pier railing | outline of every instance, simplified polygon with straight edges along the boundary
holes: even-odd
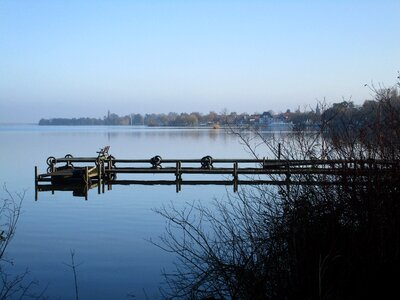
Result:
[[[328,185],[365,184],[377,175],[394,178],[400,178],[400,162],[395,160],[378,160],[374,159],[356,160],[340,160],[316,159],[300,160],[262,159],[215,159],[210,156],[205,156],[198,159],[163,159],[159,156],[155,156],[149,159],[119,159],[110,155],[94,157],[74,157],[67,155],[61,158],[49,157],[47,161],[48,167],[46,173],[39,174],[35,166],[35,185],[37,191],[56,189],[65,189],[66,185],[84,186],[87,190],[97,185],[99,193],[104,190],[105,185],[111,190],[112,185],[128,185],[132,184],[149,185],[175,185],[178,193],[183,185],[232,185],[235,193],[240,185]],[[161,178],[147,180],[143,178],[137,179],[138,174],[144,177],[148,174],[158,174]],[[209,176],[209,179],[199,178],[199,174],[206,175],[222,175],[222,177]],[[166,179],[167,175],[173,176]]]

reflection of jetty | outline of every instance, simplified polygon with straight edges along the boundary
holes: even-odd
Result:
[[[97,187],[99,193],[104,192],[106,185],[109,190],[114,185],[176,185],[176,192],[180,191],[182,185],[232,185],[235,193],[238,189],[238,185],[329,185],[366,184],[378,176],[389,176],[395,180],[400,178],[400,162],[383,160],[305,160],[261,159],[214,159],[210,156],[206,156],[200,159],[162,159],[159,155],[148,159],[118,159],[108,154],[109,146],[98,152],[98,157],[75,157],[68,155],[62,158],[48,157],[47,162],[48,166],[46,174],[38,174],[38,170],[35,166],[35,181],[36,191],[51,191],[66,190],[73,191],[74,195],[87,197],[87,193],[90,188]],[[150,175],[159,175],[159,179],[145,179]],[[174,177],[165,180],[165,176],[172,176]],[[204,175],[208,175],[208,179],[204,181]],[[215,179],[215,175],[222,175]]]

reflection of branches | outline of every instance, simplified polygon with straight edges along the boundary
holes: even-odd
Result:
[[[0,260],[4,260],[5,252],[9,244],[13,238],[15,233],[16,227],[20,214],[21,206],[23,199],[25,195],[25,191],[22,194],[16,193],[17,199],[9,192],[4,185],[4,190],[8,198],[1,199],[2,203],[0,205]]]
[[[27,298],[38,299],[46,299],[44,295],[46,289],[43,289],[41,293],[38,294],[31,291],[39,284],[35,281],[30,281],[26,279],[29,275],[29,271],[27,270],[22,273],[17,275],[13,275],[9,274],[0,266],[0,274],[2,287],[0,291],[0,299],[23,299]]]
[[[41,293],[37,294],[32,292],[33,288],[38,285],[36,281],[32,281],[28,279],[29,273],[27,270],[20,274],[14,275],[7,271],[7,266],[12,266],[13,262],[8,258],[6,256],[6,251],[15,234],[17,225],[21,212],[21,206],[26,192],[13,194],[9,192],[4,185],[3,189],[7,197],[1,199],[0,208],[0,281],[2,285],[0,288],[0,299],[22,299],[27,298],[44,299],[45,288]]]
[[[70,252],[71,260],[71,264],[66,264],[65,262],[65,265],[71,268],[73,272],[74,280],[75,296],[76,300],[80,299],[79,298],[78,284],[77,277],[77,271],[76,273],[77,268],[83,263],[76,264],[75,261],[75,251],[71,249]]]

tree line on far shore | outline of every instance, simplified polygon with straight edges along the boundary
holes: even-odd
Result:
[[[137,113],[121,116],[110,112],[102,118],[90,118],[86,117],[76,118],[59,118],[41,119],[38,125],[109,125],[136,126],[140,125],[147,126],[175,126],[184,127],[207,126],[211,127],[216,125],[243,126],[260,126],[276,122],[291,124],[293,128],[302,130],[312,128],[318,128],[320,125],[338,114],[342,116],[339,122],[343,122],[343,118],[351,121],[351,126],[357,127],[361,127],[372,120],[378,118],[391,118],[383,112],[377,112],[377,100],[367,100],[361,105],[355,105],[350,101],[344,101],[327,106],[323,104],[319,103],[316,108],[303,111],[297,110],[293,112],[288,109],[286,112],[275,114],[271,111],[251,114],[231,112],[232,113],[217,113],[212,111],[206,114],[196,112],[179,114],[175,112],[157,114],[153,113],[144,115]],[[393,108],[400,108],[400,96],[397,89],[381,90],[380,93],[387,93],[389,90],[391,94],[385,95]],[[341,124],[337,123],[335,127],[340,130]],[[348,126],[348,122],[344,122]]]
[[[196,112],[179,114],[174,112],[166,114],[163,113],[159,114],[152,113],[143,115],[138,113],[134,113],[124,116],[120,116],[114,113],[110,113],[102,118],[89,118],[85,117],[79,118],[60,118],[42,119],[39,121],[39,125],[119,125],[125,126],[134,125],[157,126],[193,126],[208,125],[223,122],[222,115],[212,112],[207,114],[203,114]]]

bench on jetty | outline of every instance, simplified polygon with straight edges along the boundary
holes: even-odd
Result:
[[[199,159],[163,159],[158,155],[148,159],[118,159],[108,153],[110,147],[106,146],[98,152],[98,157],[74,157],[68,154],[61,158],[49,157],[47,161],[48,167],[46,173],[40,174],[35,166],[35,185],[37,190],[49,190],[51,185],[55,186],[55,190],[62,189],[61,185],[84,185],[87,191],[90,187],[97,186],[100,194],[101,186],[104,193],[104,184],[110,188],[114,185],[176,185],[176,192],[180,191],[182,185],[232,185],[235,193],[238,189],[238,185],[305,185],[362,184],[368,181],[370,177],[377,174],[400,178],[400,161],[380,160],[306,160],[259,159],[215,159],[210,156],[205,156]],[[164,178],[148,180],[131,178],[139,175],[144,177],[148,174],[157,174]],[[206,180],[198,178],[200,174],[207,175],[210,179]],[[212,175],[223,175],[223,178],[214,179]],[[169,175],[173,178],[165,179]]]

